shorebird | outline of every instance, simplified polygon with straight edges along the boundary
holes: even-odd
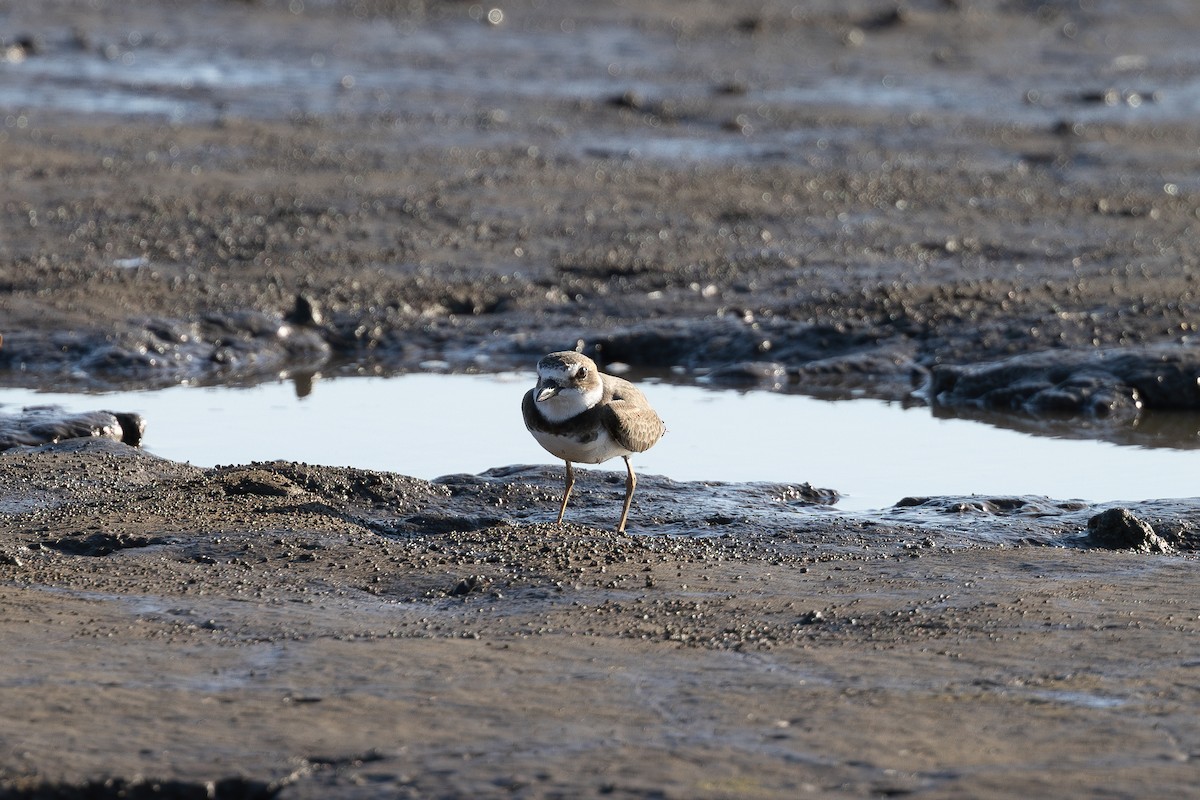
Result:
[[[577,352],[563,351],[548,354],[538,361],[536,386],[524,395],[522,409],[525,425],[541,446],[566,462],[565,486],[557,522],[562,523],[574,483],[573,462],[597,464],[621,455],[627,470],[626,493],[617,532],[624,532],[637,480],[629,456],[651,448],[665,434],[665,425],[640,390],[627,380],[600,372],[593,360]]]

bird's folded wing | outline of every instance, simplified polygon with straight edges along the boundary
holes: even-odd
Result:
[[[617,398],[604,407],[603,422],[610,435],[621,447],[634,452],[643,452],[655,444],[662,436],[665,431],[665,425],[654,410],[645,406],[631,404]]]

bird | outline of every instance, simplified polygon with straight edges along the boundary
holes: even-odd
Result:
[[[574,351],[558,351],[544,356],[537,362],[537,383],[523,396],[522,409],[525,426],[542,447],[565,462],[565,487],[556,523],[562,524],[575,480],[573,463],[598,464],[618,456],[623,458],[627,470],[626,493],[617,532],[624,533],[637,478],[629,458],[632,454],[646,451],[659,441],[666,431],[665,424],[638,388],[625,379],[601,372],[591,358]]]

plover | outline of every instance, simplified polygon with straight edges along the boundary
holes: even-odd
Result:
[[[600,372],[591,359],[577,352],[565,351],[545,355],[537,364],[537,385],[524,395],[522,406],[525,425],[541,446],[566,463],[565,487],[557,522],[562,523],[574,482],[573,462],[597,464],[618,456],[623,457],[627,470],[626,493],[617,532],[624,532],[633,494],[637,481],[629,456],[651,448],[665,434],[665,425],[640,390],[627,380]]]

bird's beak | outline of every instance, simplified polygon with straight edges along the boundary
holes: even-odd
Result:
[[[557,395],[562,388],[557,384],[552,382],[546,382],[539,385],[535,398],[536,402],[543,402]]]

